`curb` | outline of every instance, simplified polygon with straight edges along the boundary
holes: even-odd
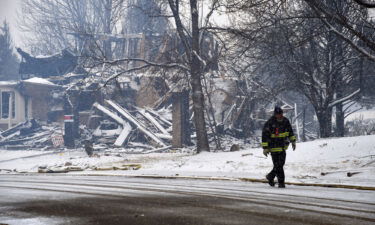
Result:
[[[329,184],[311,183],[302,183],[290,182],[286,182],[284,183],[288,185],[303,186],[321,187],[332,188],[340,188],[351,189],[362,190],[375,191],[375,187],[367,186],[346,185],[344,184]],[[268,183],[268,181],[261,179],[243,178],[238,178],[239,180],[247,182],[253,182]]]
[[[228,181],[240,181],[244,182],[263,183],[269,183],[265,179],[247,178],[239,178],[217,177],[211,177],[189,176],[173,176],[151,175],[131,175],[109,174],[80,174],[76,173],[76,174],[69,173],[70,176],[112,176],[119,177],[138,178],[161,179],[182,179],[201,180],[205,180]],[[358,190],[375,191],[375,187],[367,186],[348,185],[342,184],[331,184],[309,183],[286,182],[284,183],[288,185],[303,186],[319,187],[332,188],[336,188],[353,189]],[[33,173],[11,174],[0,174],[0,175],[21,175],[25,176],[30,175],[34,175],[36,174],[41,175],[41,173]],[[54,174],[54,176],[65,176],[68,174]],[[45,173],[42,174],[45,175]],[[48,174],[51,175],[53,174]]]
[[[238,178],[216,177],[210,177],[188,176],[169,176],[149,175],[109,175],[110,176],[118,176],[134,178],[139,178],[162,179],[184,179],[201,180],[205,180],[228,181],[240,181],[244,182],[263,183],[268,183],[268,181],[264,179],[246,178]],[[286,182],[284,183],[288,185],[303,186],[323,187],[330,188],[340,188],[351,189],[362,190],[375,191],[375,187],[367,186],[346,185],[342,184],[335,184],[303,183],[290,182]],[[84,174],[87,176],[108,176],[108,175],[102,174]]]

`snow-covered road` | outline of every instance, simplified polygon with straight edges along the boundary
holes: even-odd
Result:
[[[285,189],[273,188],[265,184],[225,181],[129,178],[116,176],[34,175],[0,175],[0,223],[11,224],[341,224],[375,224],[375,191],[365,191],[329,188],[289,186]]]

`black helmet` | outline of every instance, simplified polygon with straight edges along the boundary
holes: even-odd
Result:
[[[283,114],[283,110],[280,108],[282,107],[276,106],[274,110],[274,114]]]

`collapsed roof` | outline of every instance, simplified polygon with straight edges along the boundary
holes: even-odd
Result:
[[[59,76],[64,75],[71,72],[76,68],[77,64],[78,57],[76,56],[66,49],[61,51],[61,53],[54,55],[46,57],[34,57],[29,54],[21,49],[22,48],[17,48],[17,52],[22,56],[22,60],[20,64],[19,72],[22,77],[28,77],[31,75],[46,78],[52,76]]]

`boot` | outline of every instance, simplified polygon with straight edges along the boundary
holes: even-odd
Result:
[[[268,184],[273,187],[275,186],[275,184],[274,180],[269,177],[269,175],[266,175],[266,179],[268,180]]]
[[[282,182],[278,184],[278,187],[281,188],[285,188],[285,184],[286,183]]]

